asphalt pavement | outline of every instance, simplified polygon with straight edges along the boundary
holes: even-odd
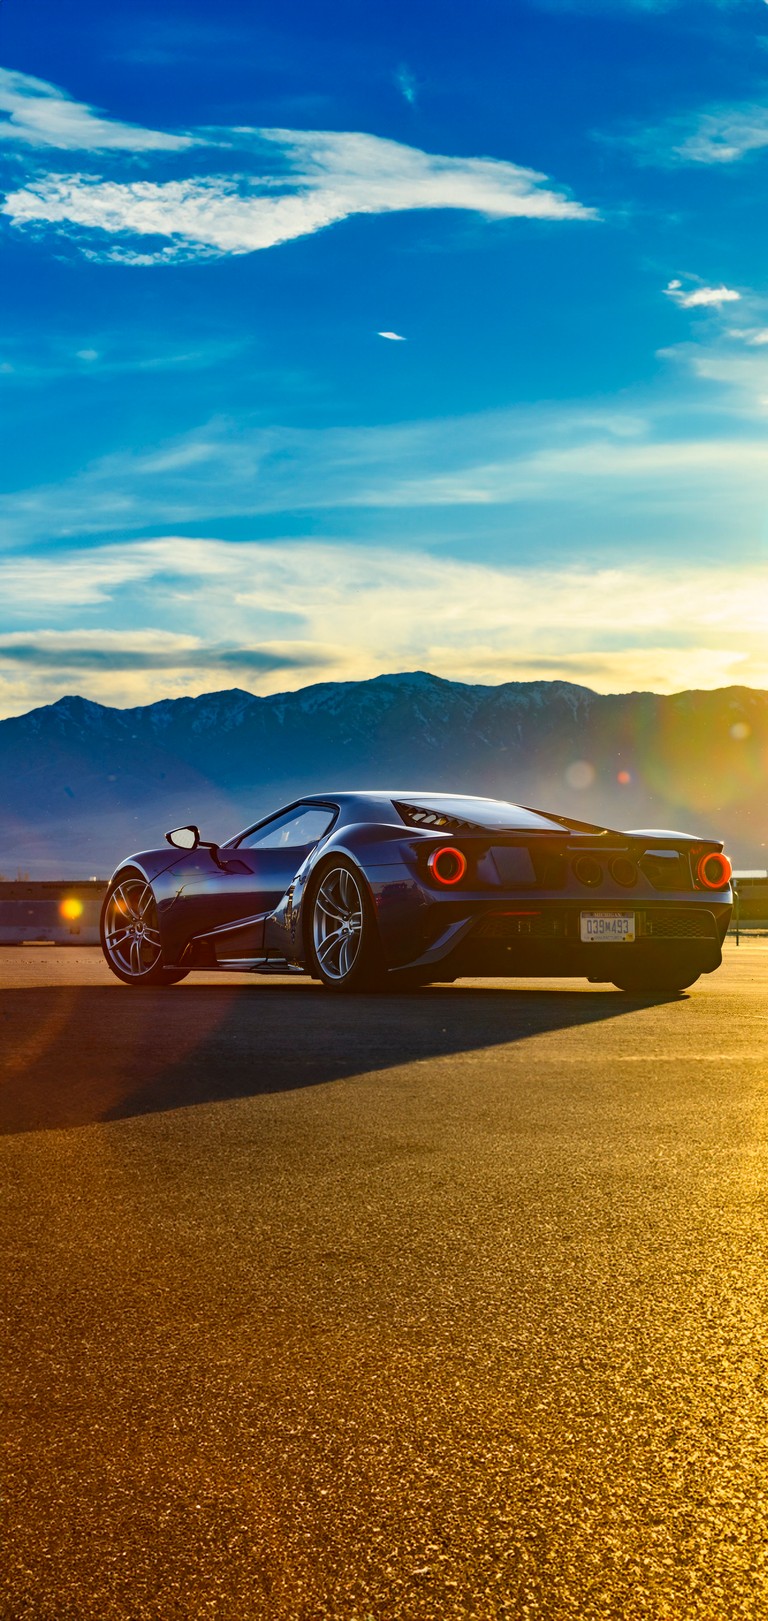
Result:
[[[768,1284],[766,1168],[768,1113],[768,940],[727,946],[725,966],[679,998],[632,997],[581,982],[476,981],[383,997],[335,998],[308,981],[203,977],[139,994],[114,982],[94,950],[0,947],[4,1268],[8,1307],[4,1621],[608,1621],[726,1621],[768,1617]]]

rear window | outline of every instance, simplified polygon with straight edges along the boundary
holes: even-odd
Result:
[[[516,831],[521,830],[563,831],[559,825],[545,817],[508,802],[491,799],[458,796],[421,795],[417,800],[397,800],[392,802],[402,820],[409,826],[448,830],[456,832],[478,830]]]

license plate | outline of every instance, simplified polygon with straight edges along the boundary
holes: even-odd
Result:
[[[635,942],[635,912],[602,911],[598,912],[586,912],[582,911],[580,915],[580,935],[583,942],[605,941],[610,942]]]

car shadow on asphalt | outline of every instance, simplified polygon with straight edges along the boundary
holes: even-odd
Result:
[[[397,1067],[518,1042],[546,1032],[562,1032],[626,1016],[639,1007],[671,1000],[667,995],[628,997],[611,990],[521,987],[499,984],[431,987],[401,995],[334,997],[315,984],[218,986],[207,983],[188,988],[126,990],[119,986],[26,988],[6,991],[0,1000],[0,1061],[4,1079],[0,1099],[0,1134],[64,1129],[215,1102],[299,1089]]]

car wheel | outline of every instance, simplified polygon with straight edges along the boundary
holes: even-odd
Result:
[[[369,891],[360,870],[347,858],[339,856],[322,868],[311,898],[309,916],[309,949],[311,970],[328,989],[338,992],[349,992],[377,989],[384,983],[386,976],[375,914]]]
[[[688,974],[684,969],[677,973],[626,973],[619,982],[616,978],[613,982],[617,989],[627,993],[665,992],[672,993],[683,991],[696,983],[701,974],[697,973]]]
[[[168,968],[163,963],[156,902],[151,886],[136,869],[124,869],[110,884],[101,914],[101,945],[108,967],[122,982],[134,986],[172,985],[185,978],[188,971]]]

